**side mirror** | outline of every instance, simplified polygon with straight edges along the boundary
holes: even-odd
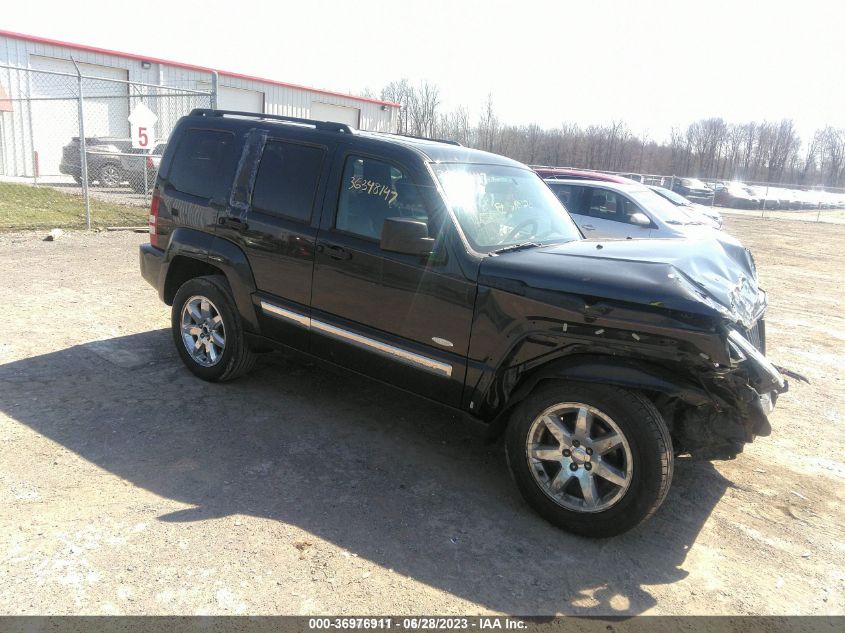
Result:
[[[428,225],[424,222],[408,218],[386,218],[383,225],[380,243],[380,248],[385,251],[421,256],[430,254],[434,249],[434,239],[428,236]]]
[[[644,213],[639,212],[632,214],[629,218],[630,223],[636,225],[646,227],[651,225],[651,221]]]

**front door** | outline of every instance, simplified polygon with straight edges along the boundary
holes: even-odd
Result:
[[[585,186],[580,203],[582,216],[576,217],[577,222],[586,236],[604,239],[635,239],[650,237],[651,227],[633,224],[630,219],[631,215],[640,211],[633,202],[617,192],[597,186]]]
[[[317,240],[312,300],[311,349],[316,355],[447,404],[459,405],[466,369],[466,359],[477,284],[466,280],[450,253],[455,235],[451,222],[434,203],[432,183],[418,182],[431,177],[417,171],[415,181],[410,170],[396,163],[361,155],[346,155],[337,163],[333,182],[338,194],[326,205]],[[428,223],[430,235],[437,238],[433,256],[418,256],[387,252],[380,249],[381,225],[390,217],[411,217]]]

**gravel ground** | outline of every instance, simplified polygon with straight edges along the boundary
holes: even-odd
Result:
[[[810,377],[811,385],[796,384],[778,403],[771,437],[758,440],[733,462],[678,461],[672,491],[658,514],[644,526],[613,540],[591,541],[556,530],[532,513],[509,480],[501,445],[486,443],[472,426],[446,410],[374,383],[279,354],[263,356],[255,373],[233,384],[209,385],[194,378],[178,361],[168,331],[168,310],[137,274],[137,245],[147,236],[131,233],[68,233],[54,242],[43,242],[40,234],[0,234],[0,297],[7,313],[0,362],[0,614],[435,614],[516,613],[617,614],[845,614],[845,460],[843,448],[845,306],[839,278],[845,267],[845,226],[730,217],[728,228],[754,249],[763,283],[770,293],[769,344],[773,359]]]

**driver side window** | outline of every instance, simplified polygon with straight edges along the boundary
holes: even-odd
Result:
[[[625,223],[629,223],[631,214],[639,212],[639,210],[633,202],[613,191],[601,189],[594,189],[591,193],[589,200],[589,215],[594,218]]]
[[[393,217],[406,217],[424,221],[428,221],[428,216],[417,188],[402,170],[385,162],[368,158],[351,156],[346,159],[336,219],[336,229],[376,241],[381,238],[382,229],[385,219]]]

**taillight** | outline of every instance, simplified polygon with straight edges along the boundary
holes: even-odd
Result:
[[[157,187],[153,189],[149,217],[149,222],[150,244],[153,246],[158,247],[159,237],[157,231],[157,225],[160,197],[158,188]]]

